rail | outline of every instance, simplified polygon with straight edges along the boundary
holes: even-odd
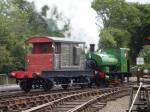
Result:
[[[82,93],[70,95],[59,99],[57,100],[55,100],[53,101],[39,106],[31,108],[31,109],[23,111],[21,112],[35,112],[43,108],[45,108],[49,106],[52,108],[52,107],[56,106],[56,105],[61,103],[69,99],[82,96],[83,95],[87,94],[87,92],[82,92]],[[95,92],[96,92],[96,91],[95,90]]]
[[[113,91],[109,93],[103,94],[102,95],[95,97],[97,98],[92,99],[87,102],[85,102],[85,103],[74,108],[66,112],[79,112],[85,109],[86,108],[90,107],[90,105],[94,104],[100,101],[107,99],[107,101],[110,97],[110,99],[115,96],[115,98],[118,94],[119,93],[120,94],[124,91],[121,90],[117,91]],[[106,103],[102,103],[99,105],[103,106],[101,105],[106,105]],[[125,93],[124,95],[126,95]]]
[[[14,96],[9,95],[11,96],[7,98],[7,94],[6,97],[6,99],[4,96],[0,97],[0,112],[11,111],[11,112],[15,110],[18,111],[24,110],[38,105],[45,104],[45,103],[53,101],[59,99],[68,95],[80,93],[84,91],[84,92],[88,90],[76,90],[72,89],[68,91],[60,90],[56,90],[55,92],[55,90],[50,93],[46,92],[46,93],[41,91],[37,92],[39,91],[32,92],[28,94],[18,93],[19,96],[18,96],[15,94],[12,95]]]
[[[67,111],[68,112],[78,112],[86,108],[86,107],[90,107],[90,104],[94,104],[94,102],[98,102],[98,101],[106,99],[107,100],[111,99],[113,97],[111,96],[116,96],[116,98],[118,94],[122,92],[120,91],[128,90],[126,89],[122,89],[116,88],[112,89],[113,88],[102,91],[98,90],[86,92],[79,93],[71,95],[55,100],[54,101],[43,104],[36,107],[34,107],[30,109],[23,111],[21,112],[41,112],[49,110],[54,110],[52,109],[57,108],[57,105],[60,105],[64,103],[64,102],[71,101],[77,99],[81,99],[85,98],[92,97],[91,99],[84,103],[72,109]],[[109,97],[111,98],[108,98]]]

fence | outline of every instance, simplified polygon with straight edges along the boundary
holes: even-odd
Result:
[[[11,84],[15,84],[16,82],[16,80],[12,78],[11,78],[6,74],[0,74],[0,85]]]

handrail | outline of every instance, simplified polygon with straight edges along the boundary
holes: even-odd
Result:
[[[134,98],[129,110],[129,112],[131,112],[132,109],[138,95],[141,88],[143,84],[144,83],[140,83],[140,85]]]

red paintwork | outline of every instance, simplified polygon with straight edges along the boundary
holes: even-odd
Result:
[[[27,78],[33,78],[33,72],[25,71],[27,72],[21,71],[13,71],[10,75],[10,76],[18,79]]]
[[[37,43],[50,42],[55,42],[51,39],[46,37],[33,37],[29,39],[25,42],[28,43]]]
[[[33,45],[33,47],[32,54],[28,55],[26,59],[26,70],[28,71],[15,71],[10,74],[12,77],[20,79],[23,78],[33,78],[33,75],[41,75],[42,70],[43,71],[45,71],[49,70],[49,71],[53,70],[54,66],[53,62],[54,58],[53,60],[52,43],[55,41],[49,37],[33,37],[29,39],[25,42],[28,43],[29,43]]]
[[[33,78],[33,75],[36,74],[37,76],[42,74],[40,73],[45,70],[47,70],[51,71],[53,68],[53,55],[51,54],[30,54],[32,55],[28,55],[27,58],[27,71],[15,71],[10,74],[12,78],[13,77],[18,79],[25,78]]]
[[[52,53],[52,44],[51,43],[34,43],[33,46],[33,54],[37,54],[44,53],[46,52],[43,52],[43,46],[46,44],[47,44],[48,48],[48,51],[45,53]]]
[[[32,55],[28,55],[27,58],[27,71],[31,71],[35,73],[40,73],[45,70],[49,70],[49,71],[53,69],[53,55],[51,54],[30,54]]]

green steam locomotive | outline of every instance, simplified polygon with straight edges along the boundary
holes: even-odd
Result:
[[[109,80],[109,82],[119,83],[117,82],[119,81],[123,82],[126,77],[128,82],[131,75],[129,68],[129,58],[128,54],[129,50],[128,48],[123,48],[117,49],[113,48],[109,48],[97,51],[94,51],[94,45],[91,45],[90,51],[86,54],[87,63],[87,67],[98,72],[95,73],[96,84],[100,85],[99,84],[99,82],[101,82],[98,75],[101,75],[97,73],[99,72],[101,73],[105,73],[105,76],[101,77],[105,80]]]

